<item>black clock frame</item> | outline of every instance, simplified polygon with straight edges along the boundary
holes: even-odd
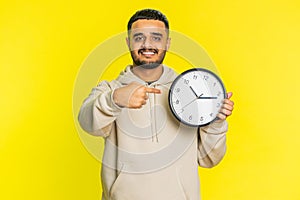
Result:
[[[182,76],[188,73],[195,71],[199,71],[208,73],[214,76],[220,83],[222,87],[224,96],[223,97],[225,100],[226,96],[226,90],[222,80],[221,79],[221,78],[211,71],[207,69],[203,68],[191,68],[193,69],[189,69],[183,72],[177,76],[171,85],[170,90],[169,88],[168,101],[169,107],[172,113],[176,118],[177,120],[186,125],[193,127],[201,127],[206,126],[218,119],[218,117],[217,117],[209,122],[208,123],[199,125],[191,124],[185,121],[181,120],[181,119],[177,114],[175,111],[174,107],[173,109],[173,105],[171,102],[171,96],[173,92],[174,88],[174,86]]]

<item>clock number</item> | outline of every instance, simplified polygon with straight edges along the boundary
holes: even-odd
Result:
[[[209,76],[204,75],[203,79],[206,80],[208,80]]]
[[[202,115],[200,118],[200,121],[203,121],[204,119]]]
[[[189,120],[192,120],[192,115],[190,115],[189,118]]]
[[[219,92],[218,90],[217,96],[220,96],[221,94],[220,90]]]
[[[217,108],[219,108],[221,104],[219,103],[217,103]]]
[[[216,82],[214,82],[213,85],[214,88],[216,86]]]
[[[187,84],[189,84],[189,80],[185,79],[184,78],[184,83]]]
[[[178,94],[180,92],[180,88],[176,88],[175,92],[176,91]]]
[[[210,113],[210,117],[214,116],[213,115],[213,113]]]
[[[195,80],[197,80],[198,76],[196,75],[194,75],[193,78]]]
[[[177,101],[174,103],[179,104],[179,100],[175,100]]]

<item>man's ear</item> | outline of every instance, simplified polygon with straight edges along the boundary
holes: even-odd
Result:
[[[128,37],[126,37],[126,43],[129,49],[130,49],[130,42]]]
[[[169,38],[167,39],[166,48],[167,52],[170,47],[171,42],[171,38]]]

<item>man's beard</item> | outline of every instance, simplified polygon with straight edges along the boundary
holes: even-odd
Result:
[[[154,61],[150,61],[142,60],[139,58],[138,57],[141,51],[146,49],[142,49],[138,51],[138,55],[135,54],[134,51],[131,51],[131,56],[133,60],[133,62],[136,66],[141,67],[145,69],[152,69],[156,68],[161,65],[165,57],[166,52],[165,50],[161,50],[162,52],[158,58],[158,59]],[[158,53],[157,49],[155,53],[157,53],[158,55]]]

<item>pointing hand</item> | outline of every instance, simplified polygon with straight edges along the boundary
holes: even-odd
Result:
[[[121,107],[134,108],[140,108],[144,105],[145,105],[148,98],[147,92],[148,93],[153,93],[160,94],[161,92],[159,89],[147,87],[136,82],[133,82],[125,86],[115,89],[114,93],[113,94],[113,100],[117,105]]]

